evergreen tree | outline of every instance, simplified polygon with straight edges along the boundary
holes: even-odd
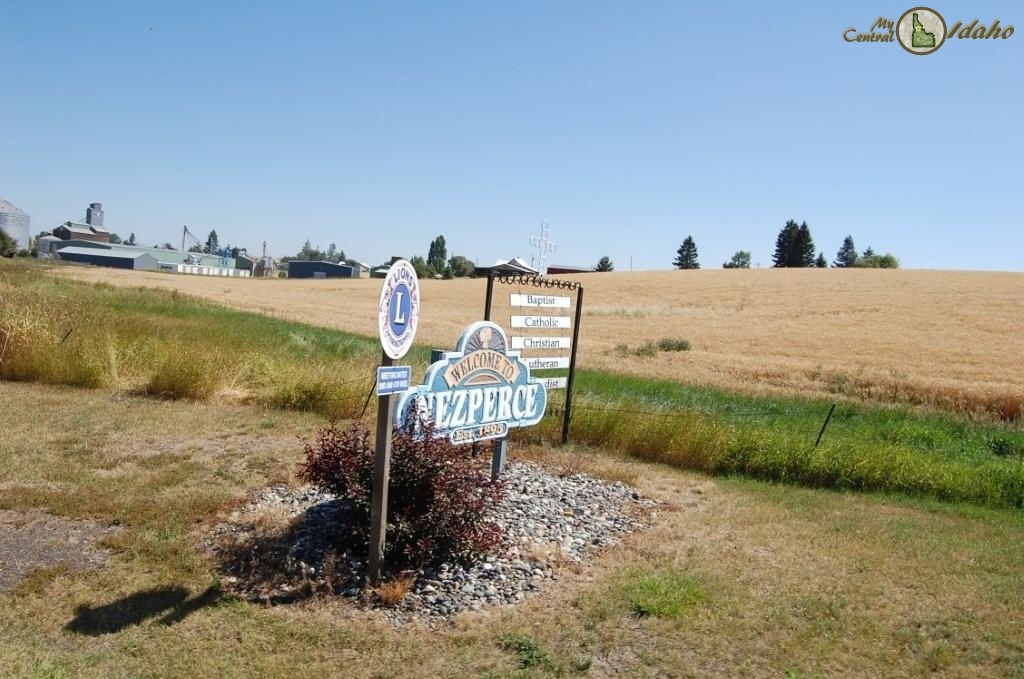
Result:
[[[732,257],[730,261],[723,264],[723,268],[731,269],[734,268],[741,268],[750,269],[751,253],[748,251],[737,251]]]
[[[136,238],[135,233],[131,232],[126,244],[130,246],[135,246],[137,241],[136,242]]]
[[[858,256],[853,240],[852,235],[848,235],[843,241],[842,245],[837,252],[836,258],[833,263],[834,267],[845,268],[853,267],[856,263]]]
[[[443,235],[440,235],[430,243],[426,263],[436,272],[441,272],[445,268],[447,257],[446,243]]]
[[[602,256],[594,268],[595,272],[608,272],[613,271],[614,268],[612,260],[607,256]]]
[[[775,251],[772,257],[774,267],[789,267],[794,268],[815,266],[815,249],[809,228],[805,221],[799,225],[792,219],[787,221],[777,236]]]
[[[204,251],[207,253],[217,253],[219,250],[219,241],[218,236],[215,230],[211,230],[205,243]]]
[[[799,267],[814,267],[816,259],[815,253],[816,251],[807,222],[803,222],[798,229],[796,245],[793,255],[794,266]]]
[[[108,242],[115,245],[120,244],[123,242],[119,235],[111,231],[108,236]]]
[[[815,267],[820,268],[827,268],[828,264],[822,252],[819,252],[817,259],[815,261]]]
[[[774,253],[772,255],[773,267],[779,268],[792,266],[791,262],[793,261],[792,253],[794,253],[799,227],[794,220],[788,220],[777,236]]]
[[[863,252],[862,257],[866,258],[870,258],[875,256],[875,253],[871,247],[870,246]]]
[[[698,258],[697,248],[692,236],[688,235],[677,251],[677,257],[672,263],[678,269],[700,269]]]

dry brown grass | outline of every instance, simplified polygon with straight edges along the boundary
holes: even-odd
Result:
[[[5,435],[0,444],[0,500],[10,512],[32,513],[45,506],[55,516],[119,520],[123,532],[110,562],[100,570],[55,569],[38,573],[14,594],[0,594],[0,674],[15,676],[276,676],[415,677],[586,676],[1020,676],[1024,671],[1024,553],[1019,548],[1022,514],[721,479],[592,452],[584,458],[562,449],[530,447],[529,456],[548,463],[633,480],[645,494],[660,501],[650,528],[545,582],[541,593],[514,607],[462,613],[449,624],[390,626],[382,614],[330,596],[297,605],[268,607],[217,595],[211,564],[201,556],[201,538],[228,512],[257,489],[286,480],[301,456],[297,432],[311,432],[321,420],[305,413],[276,412],[277,425],[267,430],[262,413],[251,407],[149,399],[40,385],[0,382],[0,402],[5,403]],[[706,594],[675,618],[656,614],[638,617],[632,590],[622,579],[635,574],[694,583]],[[272,533],[287,525],[283,518],[270,512],[258,528]],[[8,494],[13,486],[35,489],[36,494]],[[196,495],[213,487],[218,492],[205,499]],[[525,452],[513,446],[513,460]]]
[[[416,580],[413,576],[398,576],[381,584],[373,589],[373,593],[383,606],[388,607],[393,607],[398,605],[411,592]]]
[[[866,270],[764,270],[620,272],[575,277],[585,285],[585,310],[581,328],[580,367],[612,370],[633,375],[662,377],[687,383],[757,394],[837,395],[866,400],[931,404],[953,410],[995,410],[1004,420],[1019,415],[1023,398],[1024,351],[1020,350],[1024,327],[1024,273]],[[82,280],[175,289],[243,309],[374,336],[380,280],[252,280],[197,277],[66,266],[60,274]],[[450,347],[465,325],[483,316],[485,281],[479,280],[422,281],[422,314],[416,342],[437,347]],[[622,356],[617,345],[637,346],[667,337],[682,337],[693,343],[691,351],[658,353],[656,357]],[[507,296],[501,295],[494,306],[495,321],[508,315]]]

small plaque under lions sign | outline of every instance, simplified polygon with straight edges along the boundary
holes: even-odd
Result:
[[[377,368],[377,373],[376,392],[378,396],[400,393],[410,388],[411,378],[411,366],[382,366]]]

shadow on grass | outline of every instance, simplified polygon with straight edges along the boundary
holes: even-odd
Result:
[[[162,614],[158,624],[172,625],[182,621],[193,612],[221,601],[226,596],[215,584],[191,599],[186,588],[178,586],[156,588],[138,592],[108,604],[96,606],[82,605],[77,608],[75,617],[64,627],[66,631],[93,636],[115,633]]]

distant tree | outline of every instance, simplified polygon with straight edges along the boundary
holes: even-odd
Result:
[[[610,272],[614,270],[613,261],[607,255],[601,257],[595,266],[593,271],[600,272]]]
[[[819,253],[815,261],[815,267],[820,268],[828,268],[828,263],[822,252]]]
[[[433,279],[436,274],[435,270],[427,264],[423,257],[417,255],[412,257],[409,262],[413,267],[418,278]]]
[[[197,253],[202,253],[206,252],[204,245],[197,243],[188,248],[188,252]]]
[[[872,252],[870,255],[865,255],[858,258],[854,266],[858,268],[878,268],[899,269],[899,262],[897,258],[889,253],[881,255],[877,255]]]
[[[870,246],[863,252],[862,257],[867,258],[873,257],[876,255],[875,254],[873,250]]]
[[[748,251],[741,251],[743,250],[735,252],[731,260],[723,264],[723,268],[729,269],[738,268],[749,269],[751,261],[751,253]]]
[[[453,255],[448,261],[448,268],[451,270],[453,277],[469,277],[473,275],[475,270],[475,266],[471,260],[461,255]]]
[[[784,225],[777,236],[774,253],[772,255],[773,267],[778,268],[789,267],[793,258],[792,253],[794,252],[799,226],[795,221],[791,219]]]
[[[136,244],[136,238],[135,234],[131,231],[128,241],[125,243],[130,246],[135,246]]]
[[[218,236],[215,230],[211,230],[205,243],[204,251],[207,253],[217,253],[220,249]]]
[[[787,221],[778,234],[773,255],[773,266],[777,268],[784,268],[811,267],[815,265],[815,249],[809,228],[806,221],[799,225],[792,219]]]
[[[0,227],[0,256],[8,258],[13,258],[17,253],[17,242]]]
[[[168,250],[172,250],[176,249],[174,245],[173,245],[169,242],[165,242],[161,247],[164,249]]]
[[[324,256],[326,261],[333,263],[340,263],[344,262],[348,264],[347,259],[343,250],[338,250],[335,243],[331,242],[329,245]]]
[[[841,248],[837,252],[836,258],[833,262],[834,266],[840,268],[848,268],[855,265],[858,257],[851,234],[844,238]]]
[[[427,257],[426,262],[435,272],[440,272],[445,268],[447,257],[446,243],[443,235],[438,235],[430,244]]]
[[[120,244],[123,242],[119,235],[114,232],[109,233],[108,242],[112,244]]]
[[[696,245],[692,236],[688,235],[677,251],[677,256],[672,264],[678,269],[700,269],[698,258],[698,254]]]
[[[296,260],[305,261],[325,261],[327,258],[326,254],[317,247],[313,247],[308,239],[307,239],[302,247],[295,257]]]
[[[812,267],[816,265],[815,248],[808,225],[804,221],[800,226],[797,233],[796,249],[794,256],[795,266],[802,267]]]

